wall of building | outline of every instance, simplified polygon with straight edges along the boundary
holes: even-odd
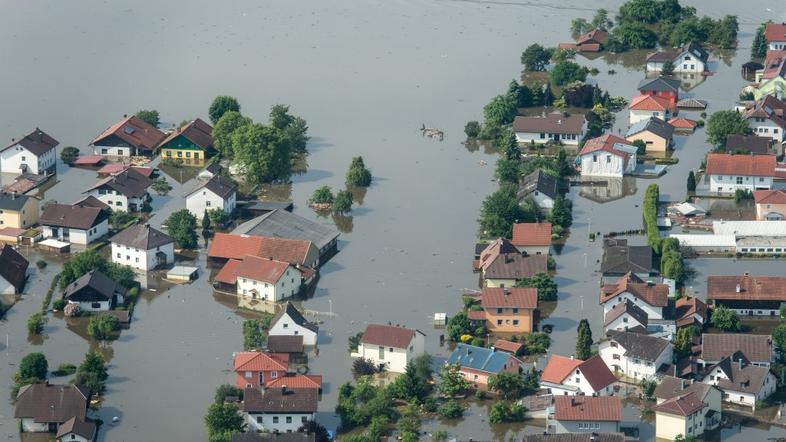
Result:
[[[772,189],[773,177],[758,177],[744,176],[722,175],[711,174],[710,177],[710,191],[721,193],[733,193],[738,189],[749,190],[749,191],[765,189]]]
[[[770,138],[778,142],[784,142],[784,129],[768,119],[752,117],[747,119],[748,125],[752,130],[754,135]]]
[[[490,279],[484,278],[485,287],[495,288],[504,287],[510,288],[515,286],[516,280],[514,279]]]
[[[239,276],[237,279],[237,295],[254,299],[259,299],[276,302],[288,297],[294,296],[300,289],[301,276],[299,271],[295,269],[290,265],[281,277],[275,284]],[[253,289],[258,293],[252,293]]]
[[[405,349],[389,347],[384,347],[383,358],[379,357],[379,346],[371,344],[359,344],[357,352],[350,355],[353,357],[360,357],[372,360],[375,364],[385,364],[388,371],[403,373],[405,370],[407,362],[425,352],[424,336],[420,333],[415,333],[415,336],[411,342],[410,347]]]
[[[550,251],[550,246],[516,246],[517,250],[522,253],[526,253],[528,255],[540,255],[538,254],[548,255]]]
[[[548,424],[553,425],[556,434],[571,433],[615,433],[619,432],[619,422],[597,421],[570,421],[549,419]]]
[[[688,53],[686,53],[674,61],[674,71],[684,73],[686,72],[691,73],[700,73],[705,71],[705,65],[703,61],[695,57],[695,55]]]
[[[247,421],[248,425],[250,431],[285,432],[296,432],[301,425],[305,422],[314,419],[314,413],[271,414],[253,414],[249,413]],[[287,420],[289,417],[289,423]]]
[[[562,144],[570,146],[577,146],[583,136],[584,131],[580,134],[562,134],[540,133],[516,132],[516,138],[519,143],[524,143],[528,144],[533,143],[540,144],[544,144],[551,141],[560,141]]]
[[[655,117],[665,121],[669,116],[669,112],[656,111],[644,110],[636,110],[630,109],[629,124],[632,125],[642,121],[650,119],[651,117]]]
[[[56,167],[56,150],[52,149],[38,157],[20,145],[15,145],[0,153],[0,171],[4,173],[14,173],[18,174],[23,172],[25,165],[27,173],[38,174],[44,174],[47,172],[53,172]]]
[[[654,378],[658,367],[662,364],[666,363],[671,364],[673,351],[671,345],[659,355],[657,361],[648,361],[627,356],[627,352],[621,345],[614,346],[612,340],[602,342],[599,347],[601,357],[608,367],[613,371],[618,371],[622,373],[626,376],[633,379]]]
[[[630,301],[642,309],[650,319],[662,319],[662,307],[651,306],[637,297],[627,292],[623,292],[623,293],[609,300],[603,304],[604,311],[604,315],[608,313],[617,303]]]
[[[166,256],[167,263],[174,263],[174,244],[170,243],[148,251],[134,248],[122,245],[112,242],[111,247],[111,256],[113,262],[123,265],[127,265],[137,269],[145,271],[154,269],[158,263],[157,251],[163,252]]]
[[[581,176],[607,176],[622,177],[626,171],[625,159],[619,155],[615,155],[605,151],[598,151],[581,156]]]
[[[669,140],[660,137],[648,131],[644,131],[627,138],[631,143],[636,140],[640,140],[646,143],[646,153],[659,152],[666,152],[669,147]]]
[[[49,430],[48,423],[39,423],[35,422],[33,418],[22,418],[21,420],[22,428],[22,432],[48,432]]]
[[[86,245],[104,236],[108,233],[108,222],[106,220],[88,230],[73,229],[44,226],[43,231],[43,238],[53,238],[70,243]],[[58,233],[57,235],[52,234],[54,229],[56,229]],[[66,238],[64,230],[68,232],[68,237]]]
[[[686,417],[677,416],[664,413],[656,413],[656,437],[668,440],[674,440],[676,436],[681,434],[685,436],[693,433],[689,433]]]
[[[220,197],[214,193],[204,188],[202,188],[189,195],[186,200],[186,207],[200,222],[206,210],[223,209],[225,212],[230,213],[235,209],[235,195],[234,193],[225,201]]]
[[[288,315],[283,315],[280,320],[271,327],[268,334],[271,336],[303,336],[303,345],[316,345],[317,341],[317,333],[292,321]]]
[[[0,294],[8,295],[12,295],[16,293],[16,288],[10,283],[1,276],[0,277]]]
[[[531,333],[533,328],[533,311],[528,309],[518,309],[517,313],[513,313],[513,309],[502,309],[502,313],[498,313],[499,309],[493,308],[485,309],[488,329],[495,332],[526,333]]]
[[[757,216],[757,220],[783,220],[786,215],[786,204],[756,204]]]
[[[69,301],[70,304],[75,304],[79,305],[81,311],[93,312],[98,311],[107,311],[111,309],[110,301],[103,301],[94,303],[88,302],[73,302]]]
[[[625,331],[631,329],[635,327],[640,326],[646,329],[646,327],[627,313],[623,313],[623,314],[604,327],[605,331],[613,330],[620,331]]]
[[[162,148],[160,156],[164,159],[181,160],[183,165],[189,165],[200,166],[205,164],[205,153],[202,149],[196,150],[188,149]]]

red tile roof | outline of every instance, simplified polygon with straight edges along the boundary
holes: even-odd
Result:
[[[320,389],[322,385],[322,376],[316,375],[303,375],[296,374],[296,375],[279,376],[279,377],[270,379],[266,384],[266,388],[279,388],[284,386],[288,389],[294,389],[309,388]]]
[[[222,268],[214,278],[214,281],[232,285],[236,284],[237,280],[237,268],[241,261],[232,259],[230,259]]]
[[[621,420],[622,408],[622,403],[620,398],[616,396],[601,396],[597,397],[587,396],[554,396],[554,420],[577,421],[600,421],[617,422]]]
[[[486,319],[486,315],[485,311],[479,310],[469,310],[467,313],[468,319],[474,321],[479,321],[484,320]]]
[[[561,384],[565,378],[581,365],[583,361],[555,354],[553,354],[549,360],[541,375],[541,380],[547,382],[557,384]]]
[[[682,416],[689,416],[701,410],[707,406],[698,396],[694,391],[686,394],[677,396],[661,403],[652,409],[656,412],[660,412]]]
[[[498,339],[493,345],[494,348],[498,350],[509,352],[513,354],[517,354],[522,348],[523,344],[517,342],[507,341],[509,340]]]
[[[764,35],[766,40],[769,42],[782,42],[786,41],[786,23],[768,23],[765,27]]]
[[[510,308],[533,309],[537,308],[538,303],[537,292],[537,288],[496,288],[484,287],[481,293],[481,305],[484,309],[499,308]]]
[[[250,255],[248,255],[235,267],[236,276],[251,279],[257,281],[267,282],[273,284],[277,283],[290,265],[289,263],[262,258]]]
[[[363,334],[361,339],[361,343],[375,345],[398,348],[407,348],[417,333],[421,333],[418,330],[401,327],[373,324],[369,324]]]
[[[605,151],[626,158],[630,155],[626,152],[621,150],[615,149],[615,145],[619,144],[629,146],[633,146],[626,139],[610,134],[604,134],[604,135],[588,140],[584,145],[579,155],[584,155],[598,151]]]
[[[775,155],[738,155],[715,153],[710,153],[707,158],[706,173],[716,175],[757,176],[762,176],[769,177],[774,176],[776,161]]]
[[[312,244],[310,241],[248,235],[216,233],[211,242],[208,252],[208,258],[229,259],[241,259],[247,255],[251,255],[296,264],[304,265],[310,248]]]
[[[677,300],[675,307],[676,322],[678,327],[693,325],[695,321],[694,314],[698,314],[702,318],[704,323],[708,320],[707,306],[704,302],[695,297],[691,298],[685,297]]]
[[[707,298],[711,300],[733,300],[756,301],[786,301],[786,277],[781,277],[738,275],[724,275],[722,276],[709,276],[707,279]]]
[[[115,136],[132,146],[138,149],[146,150],[150,151],[154,150],[165,136],[162,132],[148,123],[133,115],[121,120],[108,128],[93,140],[90,144],[93,145],[102,141],[111,136]]]
[[[513,245],[511,241],[505,238],[500,237],[489,244],[480,254],[480,259],[475,267],[478,269],[482,268],[485,271],[499,255],[509,253],[519,253],[517,248]]]
[[[577,44],[582,45],[586,45],[589,43],[594,43],[603,44],[606,40],[608,36],[608,32],[601,29],[596,28],[589,32],[578,37]]]
[[[72,164],[75,165],[95,165],[105,161],[104,157],[100,155],[88,155],[86,156],[81,156],[75,160]]]
[[[779,189],[775,189],[771,190],[758,190],[753,192],[755,202],[758,204],[786,204],[786,191]]]
[[[681,117],[677,117],[669,120],[667,123],[678,129],[688,129],[692,130],[696,128],[697,122],[693,120]]]
[[[517,223],[513,225],[511,242],[516,246],[549,246],[551,243],[551,223]]]
[[[651,95],[640,95],[633,98],[630,103],[629,108],[631,110],[661,111],[666,111],[670,109],[672,103],[667,99],[659,96]]]
[[[614,284],[605,285],[601,288],[600,303],[601,305],[613,298],[625,292],[627,292],[653,306],[660,307],[665,307],[668,302],[668,297],[669,287],[665,284],[654,284],[645,282],[630,272],[622,277]]]
[[[282,371],[286,372],[288,368],[289,354],[277,354],[273,353],[269,354],[256,351],[251,352],[239,352],[234,354],[234,369],[236,372],[241,371]]]
[[[783,75],[784,69],[786,69],[786,50],[768,50],[764,61],[763,72],[760,79],[767,80]],[[763,83],[763,81],[759,83]]]

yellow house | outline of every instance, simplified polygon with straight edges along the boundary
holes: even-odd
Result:
[[[653,410],[656,415],[656,437],[669,440],[675,440],[679,434],[686,437],[702,435],[704,431],[704,408],[708,406],[700,399],[696,392],[692,391],[686,394],[680,395],[664,401],[654,407]]]
[[[180,162],[186,165],[191,165],[200,166],[204,165],[206,158],[213,150],[212,127],[201,119],[197,118],[184,126],[176,129],[167,135],[167,137],[160,143],[161,155],[162,159],[168,159]]]
[[[647,153],[659,152],[664,153],[671,148],[674,127],[659,118],[652,117],[641,121],[631,126],[626,135],[626,139],[632,143],[638,140],[645,142]]]
[[[786,191],[779,189],[761,190],[754,191],[754,198],[756,205],[757,220],[784,220],[786,217]]]
[[[0,196],[0,229],[10,227],[24,229],[31,227],[38,222],[39,212],[38,199],[27,195],[17,195],[14,193],[2,193]]]
[[[488,329],[492,332],[517,333],[532,333],[535,311],[538,305],[537,288],[491,288],[487,287],[482,290],[480,297],[480,303],[482,310],[482,316]]]

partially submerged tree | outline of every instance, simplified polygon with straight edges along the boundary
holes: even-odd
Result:
[[[191,249],[196,248],[198,239],[196,232],[197,222],[195,217],[186,209],[182,209],[171,214],[164,222],[167,232],[175,241],[178,248]]]
[[[229,96],[217,96],[210,105],[208,113],[210,119],[213,124],[216,124],[224,114],[230,111],[234,111],[239,113],[241,109],[238,101],[236,98]]]

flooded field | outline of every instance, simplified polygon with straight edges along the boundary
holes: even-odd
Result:
[[[263,189],[265,197],[294,200],[296,213],[340,228],[340,252],[323,267],[315,296],[304,304],[311,311],[336,313],[320,316],[319,356],[310,361],[311,372],[325,375],[319,420],[329,427],[338,425],[333,411],[339,385],[351,379],[346,339],[372,322],[391,322],[419,328],[427,334],[427,349],[441,361],[448,354],[429,322],[434,312],[452,313],[461,306],[460,289],[478,286],[471,264],[480,201],[497,186],[492,180],[495,154],[480,146],[465,146],[462,129],[467,120],[480,118],[482,106],[518,76],[520,51],[535,41],[551,47],[568,38],[571,18],[591,15],[595,6],[615,11],[620,2],[539,1],[377,0],[233,2],[125,0],[104,3],[9,0],[0,15],[0,52],[7,64],[0,74],[0,136],[8,140],[39,126],[65,146],[74,145],[87,152],[89,140],[123,115],[145,108],[156,108],[167,122],[206,116],[210,100],[219,93],[239,97],[244,114],[262,121],[273,103],[285,103],[309,122],[308,169],[290,184]],[[110,360],[108,390],[100,414],[105,423],[99,441],[206,440],[202,418],[217,385],[231,381],[231,354],[242,348],[241,316],[226,297],[214,295],[203,273],[196,283],[146,292],[137,306],[131,328],[101,350]],[[589,243],[589,233],[639,228],[643,188],[656,181],[665,200],[682,200],[688,169],[698,166],[709,147],[701,129],[694,136],[676,138],[676,164],[659,180],[628,178],[604,192],[573,188],[574,222],[572,233],[556,258],[560,300],[546,322],[554,326],[552,352],[573,353],[577,321],[588,317],[596,337],[600,334],[601,310],[598,301],[600,242]],[[24,296],[0,324],[0,396],[9,397],[11,378],[22,355],[42,350],[52,367],[64,362],[78,363],[94,343],[51,314],[43,340],[29,342],[24,322],[40,305],[59,263],[50,256],[48,268],[34,272]],[[740,22],[740,50],[714,57],[713,76],[690,87],[689,94],[710,102],[707,113],[732,106],[743,83],[738,67],[747,60],[753,29],[768,17],[782,22],[786,15],[765,12],[773,1],[734,2],[686,1],[707,15],[737,14]],[[306,200],[317,186],[342,187],[351,157],[360,153],[376,177],[373,187],[355,197],[362,202],[348,217],[320,217],[306,207]],[[593,79],[615,96],[632,97],[643,74],[641,53],[577,60],[600,71]],[[496,440],[542,429],[542,424],[488,426],[486,405],[478,403],[460,423],[428,422],[423,428],[444,428],[463,439]],[[72,203],[95,178],[95,172],[58,165],[58,182],[43,198]],[[152,224],[158,227],[168,214],[185,206],[181,196],[195,185],[186,170],[167,170],[174,189],[167,197],[154,196]],[[703,295],[704,275],[741,272],[740,263],[727,258],[690,261],[697,275],[690,284]],[[782,428],[744,427],[722,432],[722,440],[762,440],[786,435]],[[11,404],[0,400],[0,434],[15,440],[18,436]],[[778,274],[783,267],[780,261],[748,261],[757,273]],[[445,130],[443,142],[421,137],[421,124]],[[638,409],[626,408],[625,421],[639,421]],[[625,110],[618,117],[614,132],[628,126]],[[643,424],[642,441],[655,434],[651,424]],[[26,251],[32,263],[39,259],[37,252]],[[195,262],[204,269],[204,249]]]

